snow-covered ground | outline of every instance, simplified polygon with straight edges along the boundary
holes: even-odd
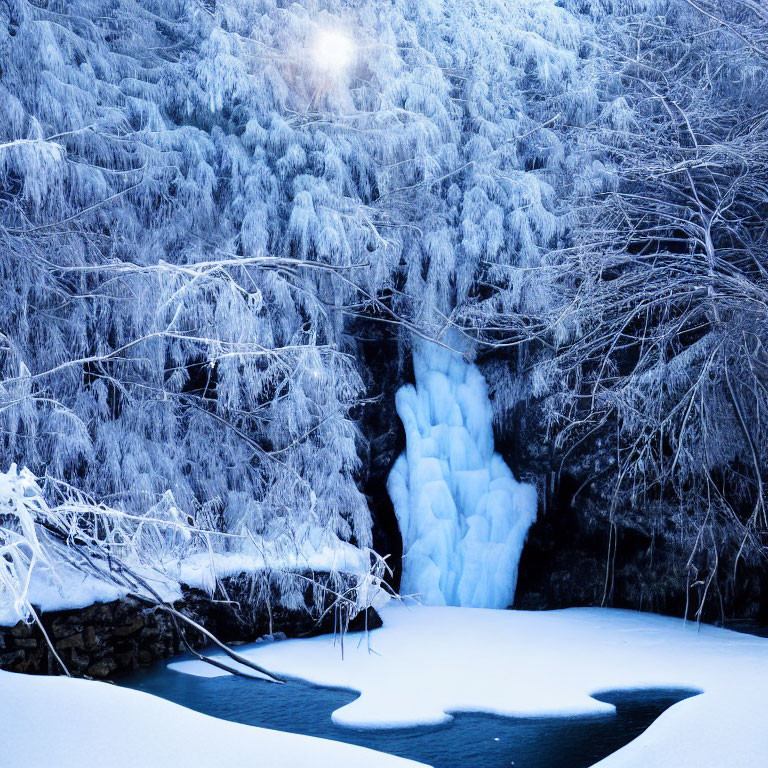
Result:
[[[272,671],[316,683],[358,690],[362,696],[333,714],[336,724],[359,727],[384,727],[442,723],[450,719],[450,712],[480,711],[510,716],[580,715],[613,711],[612,705],[595,700],[591,695],[607,690],[667,687],[697,689],[704,693],[674,705],[639,738],[600,763],[600,768],[766,768],[768,749],[768,640],[664,617],[611,609],[574,609],[546,612],[533,612],[392,605],[381,611],[385,626],[367,635],[347,636],[342,660],[339,644],[326,636],[246,649],[245,654]],[[217,675],[216,669],[199,662],[173,662],[172,669],[192,674]]]
[[[4,768],[80,768],[99,765],[108,768],[215,768],[221,766],[258,766],[266,768],[415,768],[420,764],[347,744],[237,724],[203,715],[147,694],[102,683],[58,677],[27,676],[0,671],[0,765]]]

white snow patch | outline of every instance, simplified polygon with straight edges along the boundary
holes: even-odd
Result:
[[[704,694],[674,705],[638,739],[600,763],[600,768],[723,768],[764,768],[768,746],[768,640],[683,621],[678,619],[611,609],[573,609],[539,612],[391,605],[381,612],[386,626],[367,635],[346,637],[344,659],[331,637],[289,641],[245,650],[245,655],[274,672],[322,685],[360,690],[361,697],[333,713],[334,723],[351,727],[399,727],[442,723],[451,719],[451,712],[478,711],[516,717],[603,714],[612,712],[614,708],[591,697],[604,691],[652,688],[688,688]],[[217,674],[207,664],[187,661],[170,664],[172,669],[193,674]]]
[[[270,768],[416,768],[419,763],[343,743],[238,724],[206,716],[144,693],[97,682],[63,678],[21,675],[0,671],[0,765],[21,768],[80,768],[97,764],[114,768],[205,768],[254,765]]]
[[[330,540],[328,532],[314,531],[307,526],[300,534],[290,537],[290,544],[283,540],[254,539],[249,543],[246,551],[240,552],[210,554],[203,552],[193,554],[176,564],[168,564],[164,569],[183,584],[200,588],[212,588],[216,577],[224,578],[242,573],[252,573],[266,570],[273,571],[300,572],[304,571],[346,573],[362,577],[370,572],[370,552],[334,537]]]
[[[477,367],[452,350],[423,341],[414,348],[413,360],[416,385],[404,385],[396,394],[396,407],[406,433],[406,451],[396,460],[387,483],[403,538],[403,594],[416,595],[426,604],[503,608],[513,603],[518,563],[529,527],[536,517],[536,491],[532,485],[519,483],[494,447],[491,404],[488,398],[486,381]]]
[[[196,552],[180,560],[168,561],[150,569],[139,563],[131,563],[133,570],[140,574],[164,600],[172,602],[182,598],[181,584],[208,591],[214,588],[216,580],[244,573],[256,573],[263,570],[290,572],[312,571],[320,573],[337,572],[357,576],[362,587],[361,597],[375,607],[385,604],[387,595],[370,576],[370,557],[369,552],[337,539],[330,544],[325,537],[316,547],[308,536],[292,547],[272,540],[252,544],[249,552],[215,553]],[[61,561],[53,565],[39,562],[32,573],[27,594],[29,601],[43,612],[75,609],[119,599],[128,594],[126,589],[100,580],[84,573]],[[23,610],[12,600],[12,596],[0,589],[0,626],[11,626],[24,619]]]
[[[32,575],[27,596],[30,603],[45,612],[83,608],[96,603],[110,602],[125,597],[126,589],[99,580],[65,564],[61,563],[54,568],[46,564],[37,566]],[[7,594],[0,591],[0,626],[12,626],[25,619],[24,612]],[[178,599],[179,595],[167,595],[172,599]]]

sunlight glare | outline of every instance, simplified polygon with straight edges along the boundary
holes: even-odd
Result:
[[[348,69],[354,59],[356,48],[354,41],[341,31],[330,29],[320,29],[314,40],[312,54],[316,67],[328,74],[340,76]]]

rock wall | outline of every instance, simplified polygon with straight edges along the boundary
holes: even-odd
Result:
[[[413,371],[410,355],[399,364],[400,355],[397,337],[391,326],[366,320],[358,320],[355,333],[359,340],[358,349],[361,371],[364,377],[369,402],[362,408],[358,422],[364,437],[363,473],[360,479],[360,486],[367,499],[372,516],[373,549],[383,556],[389,556],[388,563],[392,571],[387,580],[395,591],[399,590],[402,570],[402,539],[393,505],[387,491],[387,479],[395,461],[405,448],[405,433],[395,408],[395,393],[404,381],[413,381]]]
[[[565,456],[557,452],[543,429],[544,419],[535,403],[523,407],[510,432],[514,439],[499,435],[496,445],[521,479],[538,484],[540,504],[537,522],[532,526],[520,562],[515,608],[531,610],[603,605],[681,616],[693,617],[704,594],[705,580],[689,569],[690,548],[664,514],[653,515],[642,505],[617,509],[612,520],[609,515],[615,479],[609,453],[597,438],[585,441]],[[768,624],[768,573],[763,564],[742,563],[734,580],[730,569],[710,586],[702,617],[706,621],[719,623],[734,619],[754,619]],[[694,586],[687,589],[687,575]],[[702,574],[706,567],[695,562]]]
[[[185,651],[186,647],[169,613],[159,608],[128,597],[118,601],[93,605],[80,609],[41,613],[41,621],[48,636],[72,675],[103,679],[125,674]],[[228,599],[213,599],[200,590],[185,588],[183,600],[174,607],[192,618],[223,641],[232,644],[252,642],[260,638],[273,639],[277,636],[298,637],[337,631],[341,618],[333,609],[325,613],[329,601],[316,605],[314,587],[310,584],[304,592],[304,605],[291,609],[257,598],[253,578],[244,574],[224,581],[222,594]],[[37,674],[61,674],[62,670],[51,651],[38,625],[20,623],[12,627],[0,627],[0,669]],[[350,631],[381,626],[380,618],[370,609],[352,619],[348,627]],[[204,648],[208,642],[204,635],[193,630],[185,630],[187,641],[195,648]],[[323,574],[305,574],[321,584],[329,578]],[[349,587],[352,577],[342,577]]]
[[[81,609],[42,613],[42,622],[48,635],[72,675],[106,678],[116,673],[135,670],[142,665],[148,665],[158,659],[170,657],[180,650],[181,641],[174,629],[168,614],[154,608],[148,608],[137,600],[127,598],[113,602],[94,605]],[[51,652],[38,625],[20,623],[12,627],[0,627],[0,668],[12,671],[45,674],[62,674],[62,669]]]

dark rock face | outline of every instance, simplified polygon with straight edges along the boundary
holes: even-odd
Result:
[[[162,608],[128,597],[121,600],[78,609],[40,614],[47,635],[71,674],[103,679],[130,672],[185,651],[186,647],[181,632],[191,646],[197,649],[203,648],[210,642],[203,634],[173,620],[172,616]],[[266,600],[254,588],[254,579],[245,575],[224,580],[225,600],[213,599],[198,589],[184,589],[184,599],[174,606],[224,642],[235,644],[251,642],[266,636],[300,637],[339,631],[343,626],[348,631],[374,629],[382,625],[373,608],[351,619],[330,608],[330,598],[317,600],[316,587],[310,584],[303,591],[304,604],[290,610]],[[37,674],[61,674],[62,670],[51,651],[39,626],[20,623],[12,627],[0,627],[0,669]],[[307,574],[317,584],[327,583],[327,574]],[[350,587],[352,577],[341,577],[343,583]]]
[[[405,434],[395,408],[395,393],[404,382],[414,380],[410,360],[398,367],[399,356],[398,342],[391,332],[391,328],[378,323],[360,321],[359,346],[361,369],[364,375],[367,395],[370,401],[362,410],[359,421],[367,446],[363,459],[364,473],[361,479],[361,489],[368,501],[373,520],[373,549],[383,556],[389,556],[387,561],[393,573],[387,580],[395,590],[399,589],[402,567],[402,539],[392,503],[387,492],[386,484],[389,473],[396,459],[405,447]]]
[[[686,576],[689,553],[669,531],[663,530],[650,534],[619,521],[613,529],[607,516],[588,501],[576,501],[572,508],[568,502],[568,491],[556,488],[561,494],[559,504],[544,511],[530,532],[520,563],[515,607],[530,610],[603,605],[694,618],[704,593],[705,581],[702,577],[691,589],[686,589]],[[723,623],[730,619],[753,619],[768,625],[768,575],[760,568],[744,564],[738,571],[735,583],[712,587],[701,617],[706,622]]]
[[[48,636],[72,675],[106,678],[116,672],[131,671],[154,660],[169,657],[180,650],[181,643],[168,614],[154,608],[149,608],[133,598],[93,605],[80,609],[41,614],[41,620]],[[0,668],[12,671],[42,674],[61,674],[63,670],[50,651],[48,645],[38,625],[20,623],[10,628],[0,627],[0,635],[4,649],[0,651]]]
[[[602,605],[681,616],[694,617],[704,592],[704,579],[691,589],[686,588],[690,550],[663,512],[655,514],[647,508],[619,508],[611,520],[609,513],[614,487],[610,452],[595,438],[586,440],[566,456],[556,451],[545,433],[543,420],[534,404],[523,409],[508,428],[509,436],[497,433],[497,447],[520,479],[537,484],[539,495],[539,518],[531,528],[520,562],[514,607],[529,610]],[[722,587],[713,583],[701,619],[718,623],[730,618],[748,618],[768,622],[768,575],[765,568],[743,564],[734,583],[725,583],[730,574],[723,574]]]
[[[613,492],[612,453],[597,435],[565,453],[556,451],[537,402],[523,404],[507,415],[505,426],[495,429],[496,446],[519,480],[537,485],[539,498],[539,518],[530,530],[520,563],[514,607],[531,610],[603,605],[670,614],[694,617],[703,593],[703,581],[687,569],[690,552],[663,512],[653,516],[648,509],[618,509],[612,520],[609,514]],[[397,337],[390,326],[360,320],[358,356],[371,402],[362,411],[359,423],[369,446],[361,486],[368,499],[373,517],[374,549],[388,555],[396,577],[391,581],[396,590],[400,585],[402,540],[385,484],[390,470],[405,445],[404,433],[394,405],[395,393],[403,383],[414,380],[409,353],[401,365]],[[726,577],[710,591],[702,619],[717,622],[731,618],[756,619],[768,625],[768,570],[763,564],[741,564],[735,582]],[[511,352],[505,374],[496,367],[488,378],[493,390],[493,375],[514,375],[519,363]],[[483,371],[486,363],[498,364],[501,353],[493,351],[477,361]],[[687,581],[697,585],[687,590]]]
[[[670,561],[672,554],[646,537],[619,526],[613,534],[608,519],[586,505],[570,506],[569,487],[576,483],[569,478],[555,486],[551,508],[540,511],[539,521],[532,527],[521,559],[515,607],[528,610],[605,605],[681,615],[685,609],[684,590],[670,569],[681,565]],[[609,546],[615,547],[616,560],[610,563]],[[612,534],[616,539],[609,543]]]

